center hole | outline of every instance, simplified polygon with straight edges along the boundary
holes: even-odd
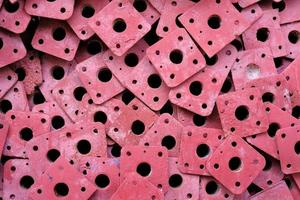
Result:
[[[12,13],[16,12],[19,8],[19,4],[17,0],[15,3],[12,3],[8,0],[6,0],[4,4],[4,7],[7,12]]]
[[[94,122],[99,122],[103,124],[105,124],[107,120],[107,116],[106,113],[105,113],[102,111],[97,111],[94,115]]]
[[[200,95],[202,92],[202,85],[199,81],[195,81],[191,83],[189,87],[190,93],[196,96]]]
[[[60,27],[59,27],[54,30],[52,35],[53,37],[56,41],[60,41],[64,39],[66,35],[66,33],[64,29]]]
[[[221,24],[221,18],[219,16],[215,15],[211,16],[208,20],[208,23],[209,27],[213,29],[217,29],[220,28]]]
[[[237,107],[235,111],[235,116],[238,120],[242,121],[247,119],[249,115],[249,112],[247,107],[242,105],[242,106]]]
[[[169,179],[169,184],[172,188],[176,188],[180,186],[182,184],[183,180],[181,175],[179,174],[174,174],[170,176]]]
[[[50,149],[47,153],[47,158],[50,162],[54,162],[55,161],[59,158],[61,154],[59,153],[61,152],[56,149]]]
[[[145,0],[134,0],[133,5],[135,9],[139,12],[144,12],[147,8],[147,4]]]
[[[167,136],[166,136],[162,139],[161,144],[163,146],[164,146],[169,150],[173,149],[175,147],[176,143],[176,141],[174,137],[170,135],[169,135]]]
[[[131,128],[133,133],[137,135],[138,135],[142,134],[145,130],[145,126],[143,122],[139,120],[137,120],[133,122]]]
[[[201,144],[197,147],[196,151],[196,155],[197,153],[198,157],[202,158],[208,156],[210,152],[210,149],[208,145],[206,144]]]
[[[172,51],[171,52],[169,56],[170,59],[172,63],[176,64],[180,64],[182,62],[183,58],[183,54],[180,50],[176,49]]]
[[[297,155],[298,154],[299,156],[300,152],[300,141],[299,141],[295,144],[294,149]]]
[[[268,40],[269,36],[269,32],[268,28],[261,28],[257,30],[256,37],[258,41],[264,42]]]
[[[117,19],[113,22],[113,30],[119,33],[125,31],[125,30],[127,27],[126,23],[123,19],[119,18]]]
[[[20,67],[16,69],[15,72],[16,73],[18,77],[18,81],[23,81],[24,80],[26,76],[26,72],[23,67]]]
[[[22,129],[21,130],[19,134],[21,139],[27,141],[31,140],[33,137],[33,133],[32,129],[31,129],[27,127],[26,127]]]
[[[65,122],[64,118],[58,115],[59,116],[54,116],[51,121],[52,126],[54,129],[58,129],[62,128],[65,124]]]
[[[69,191],[69,188],[67,184],[63,183],[57,183],[54,188],[55,195],[59,197],[63,197],[68,195]]]
[[[126,55],[124,59],[125,64],[129,67],[134,67],[138,64],[139,60],[138,56],[134,53],[130,53]]]
[[[238,157],[234,157],[230,159],[229,162],[229,166],[230,170],[235,171],[239,170],[241,167],[241,163],[242,165],[241,159]]]
[[[64,68],[60,66],[56,66],[52,67],[51,73],[53,78],[56,80],[60,80],[64,77],[65,73]]]
[[[91,150],[91,145],[89,141],[87,140],[80,140],[77,144],[77,150],[82,154],[88,154]]]
[[[272,93],[268,92],[267,92],[263,94],[262,97],[262,101],[265,102],[271,102],[271,104],[274,100],[274,95]]]
[[[162,82],[162,81],[159,75],[155,74],[153,74],[149,76],[147,80],[148,84],[150,87],[155,89],[160,87]]]
[[[10,101],[5,99],[4,98],[1,102],[0,100],[0,112],[5,114],[7,112],[12,109],[12,105]]]
[[[75,88],[73,93],[74,97],[77,101],[81,101],[83,97],[87,92],[85,88],[83,87],[79,87]]]
[[[142,176],[145,177],[149,175],[151,171],[151,166],[147,163],[143,162],[139,164],[136,169],[136,172]]]
[[[25,175],[27,176],[23,176],[20,180],[20,184],[23,188],[28,189],[34,184],[34,180],[31,176]]]
[[[295,31],[291,31],[288,35],[288,37],[289,41],[293,44],[296,44],[298,42],[300,33],[298,31],[294,30]]]
[[[110,180],[108,176],[104,174],[100,174],[96,176],[95,180],[95,184],[100,188],[105,188],[110,184]]]
[[[98,74],[98,79],[102,82],[109,82],[112,78],[112,73],[108,68],[104,68],[100,70]]]
[[[279,124],[277,123],[272,123],[268,125],[270,126],[269,127],[267,131],[267,132],[270,137],[275,137],[277,130],[281,129],[280,128]]]
[[[93,7],[89,6],[85,6],[84,8],[83,6],[82,12],[83,13],[81,13],[83,17],[87,18],[91,18],[94,14],[95,13],[95,9]]]
[[[217,183],[214,181],[209,181],[206,185],[205,189],[207,194],[211,195],[216,193],[218,189],[219,188]]]
[[[251,80],[259,78],[260,74],[260,67],[257,65],[253,63],[251,63],[247,65],[247,78]]]

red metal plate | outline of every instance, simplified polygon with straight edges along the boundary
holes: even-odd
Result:
[[[217,101],[217,105],[222,125],[224,131],[228,134],[232,133],[241,136],[239,137],[244,137],[261,133],[266,131],[268,127],[268,119],[265,111],[265,107],[261,99],[261,95],[258,89],[254,88],[250,88],[239,91],[233,92],[219,96]]]
[[[143,179],[149,180],[151,183],[165,193],[167,192],[169,187],[168,184],[168,177],[169,173],[168,162],[168,153],[166,149],[162,147],[148,146],[150,147],[136,146],[126,146],[122,148],[120,160],[120,166],[121,180],[124,180],[128,174],[135,172],[143,177]]]
[[[283,34],[280,27],[279,18],[280,20],[279,15],[277,10],[267,10],[269,11],[264,11],[263,16],[257,20],[254,24],[243,33],[243,38],[244,44],[246,49],[255,49],[265,47],[267,46],[270,47],[273,57],[279,57],[287,55],[285,41]]]
[[[150,30],[151,26],[134,8],[131,3],[125,0],[117,0],[110,3],[98,13],[89,21],[89,25],[104,42],[110,49],[113,53],[119,56],[123,55],[130,48],[139,40]]]
[[[238,57],[235,62],[232,68],[232,76],[235,88],[239,90],[244,87],[245,87],[246,83],[252,80],[260,78],[268,77],[272,75],[277,75],[277,72],[270,49],[267,47],[265,48],[261,48],[253,50],[249,50],[240,52]]]
[[[0,118],[0,157],[1,159],[2,155],[3,148],[5,144],[8,132],[9,126],[6,120]]]
[[[3,152],[4,155],[20,157],[24,157],[26,153],[24,149],[27,142],[31,140],[31,139],[49,131],[50,129],[50,120],[48,115],[40,113],[36,113],[17,111],[9,111],[6,115],[6,119],[10,127],[8,133],[4,151]],[[36,123],[30,123],[34,121]]]
[[[282,172],[286,174],[298,173],[300,172],[299,167],[300,169],[299,155],[298,157],[299,151],[300,140],[299,133],[300,131],[299,126],[293,126],[295,127],[290,127],[279,129],[276,135],[276,142],[279,153],[279,156],[281,168]]]
[[[24,32],[30,22],[31,16],[26,13],[24,9],[24,5],[25,1],[24,0],[20,0],[13,4],[12,5],[9,1],[5,1],[4,5],[0,10],[0,27],[2,27],[6,29],[15,33],[20,33]],[[15,6],[19,8],[16,10],[9,10],[9,11],[5,8],[12,7]]]
[[[203,56],[191,38],[188,34],[184,29],[176,29],[166,37],[165,37],[147,49],[147,55],[149,59],[152,63],[164,81],[169,87],[173,87],[177,86],[202,69],[205,65],[205,61]],[[184,68],[186,70],[180,70]]]
[[[177,25],[181,23],[178,20],[178,16],[182,15],[185,11],[192,7],[195,3],[191,1],[178,1],[166,0],[165,4],[161,13],[160,19],[156,30],[157,35],[161,37],[166,37],[168,33],[173,31],[178,28],[183,28]]]
[[[32,166],[29,164],[28,160],[22,159],[11,159],[6,162],[3,169],[3,199],[29,199],[30,188],[34,187],[38,178],[38,174],[33,170],[32,171]]]
[[[256,150],[246,143],[243,139],[236,135],[233,134],[228,137],[224,141],[213,154],[207,162],[206,166],[210,174],[215,178],[230,191],[235,194],[239,194],[243,193],[255,178],[257,177],[264,167],[265,163],[264,157],[259,154]]]
[[[282,110],[276,106],[270,103],[265,103],[266,111],[268,117],[269,125],[268,130],[264,133],[263,133],[249,137],[246,138],[248,142],[263,151],[275,158],[278,159],[278,154],[277,147],[275,139],[275,135],[276,135],[278,129],[296,125],[300,125],[300,122],[289,113],[285,111]]]
[[[60,157],[48,168],[44,174],[40,176],[35,185],[30,190],[30,198],[34,200],[43,199],[61,199],[62,196],[66,196],[63,198],[74,199],[87,199],[96,191],[96,187],[91,183],[65,160],[63,157]]]
[[[222,143],[223,139],[223,131],[219,129],[203,128],[194,127],[190,126],[183,129],[183,133],[181,138],[181,142],[179,158],[179,169],[184,173],[202,175],[210,175],[206,167],[207,160],[211,157],[218,146]]]
[[[186,174],[181,173],[178,169],[178,163],[177,158],[169,158],[169,177],[168,181],[170,186],[168,191],[165,195],[165,199],[198,199],[199,195],[199,176],[192,175]]]
[[[33,51],[31,51],[27,53],[26,57],[19,61],[11,65],[11,69],[15,71],[17,73],[23,71],[25,72],[25,77],[22,81],[27,95],[29,95],[33,93],[36,87],[42,84],[42,79],[43,79],[42,75],[41,62],[37,52]]]
[[[102,158],[90,157],[86,157],[81,159],[80,160],[80,172],[85,175],[85,177],[95,184],[97,188],[96,192],[88,199],[92,200],[105,199],[109,199],[116,191],[118,188],[120,184],[119,170],[118,166],[119,162],[115,159]]]
[[[25,57],[26,53],[27,52],[21,39],[18,35],[16,35],[4,30],[0,30],[0,39],[1,43],[0,50],[0,58],[1,56],[0,64],[0,68],[7,65],[17,61]]]
[[[64,0],[46,1],[30,0],[26,0],[25,7],[25,9],[28,14],[43,17],[55,19],[65,20],[69,18],[70,18],[73,13],[74,4],[75,0]]]
[[[50,21],[45,19],[41,20],[32,40],[32,45],[35,49],[60,58],[69,61],[73,60],[75,56],[80,41],[69,26],[63,21],[55,20]]]
[[[288,200],[292,200],[294,199],[285,182],[283,181],[281,181],[281,182],[271,188],[267,190],[265,190],[251,197],[250,196],[250,200],[263,200],[267,199],[278,200],[283,200],[281,199]]]
[[[228,44],[233,40],[234,40],[236,36],[241,34],[250,26],[250,22],[245,19],[233,6],[230,1],[217,1],[205,0],[198,3],[193,7],[184,13],[179,19],[183,25],[210,58],[217,53]],[[217,26],[211,25],[210,21],[213,19],[217,21]],[[216,35],[219,39],[215,40]]]
[[[170,115],[165,113],[165,114],[160,115],[156,122],[153,125],[145,134],[145,136],[139,141],[140,145],[151,146],[163,146],[167,148],[169,157],[178,157],[181,138],[181,134],[183,126],[174,118]]]
[[[226,47],[215,56],[215,63],[207,62],[208,66],[180,85],[176,88],[172,88],[169,94],[169,98],[171,102],[175,104],[188,110],[203,116],[207,116],[211,114],[215,105],[215,103],[219,94],[233,63],[237,56],[236,48],[230,45]]]
[[[263,11],[258,4],[254,4],[254,5],[249,6],[243,9],[242,8],[241,14],[249,21],[253,24],[254,23],[263,15]]]
[[[202,176],[200,180],[200,199],[203,200],[231,200],[235,199],[235,196],[222,185],[215,180],[215,178]]]
[[[295,23],[286,24],[281,26],[281,27],[284,37],[286,43],[287,53],[288,53],[286,57],[293,59],[297,58],[300,54],[300,49],[299,51],[300,46],[299,37],[300,23],[295,22]]]
[[[76,68],[78,75],[82,83],[95,104],[101,104],[106,101],[110,99],[123,91],[124,87],[120,83],[115,77],[110,70],[105,64],[102,59],[102,54],[98,54],[82,62],[77,65]]]
[[[81,40],[85,40],[91,37],[94,33],[94,32],[88,25],[88,21],[92,19],[93,18],[95,13],[97,13],[107,5],[110,1],[108,0],[101,1],[95,0],[81,0],[83,1],[79,1],[75,2],[75,5],[74,10],[72,15],[67,21],[70,26],[76,34]]]
[[[161,200],[165,199],[163,193],[159,190],[152,184],[146,179],[141,177],[135,173],[131,173],[126,176],[126,178],[122,183],[118,189],[110,199],[111,200],[118,200],[122,199],[135,200],[133,199],[146,200],[153,199],[157,200]]]
[[[131,91],[134,95],[140,99],[148,106],[153,110],[157,111],[161,109],[168,100],[169,89],[157,73],[154,67],[148,59],[145,56],[136,67],[134,67],[130,74],[124,78],[124,86]]]
[[[16,75],[10,68],[6,67],[4,68],[0,68],[0,99],[11,89],[16,82],[17,82],[18,78]]]
[[[157,119],[157,115],[137,99],[134,99],[128,106],[120,115],[111,125],[107,133],[108,136],[121,146],[130,145],[137,145],[141,139]]]

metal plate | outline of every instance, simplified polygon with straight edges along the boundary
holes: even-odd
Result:
[[[222,130],[218,129],[205,128],[201,128],[189,126],[183,129],[183,133],[181,138],[181,142],[179,158],[179,170],[184,173],[200,175],[210,175],[206,167],[207,160],[212,156],[214,152],[217,148],[223,141],[224,133]]]
[[[297,58],[300,54],[299,48],[300,46],[299,37],[300,23],[295,22],[295,23],[286,24],[281,26],[281,29],[285,40],[286,46],[288,53],[286,57],[293,59]]]
[[[165,113],[165,114],[160,115],[151,128],[146,132],[144,137],[139,141],[140,145],[151,146],[163,146],[167,148],[169,157],[178,157],[181,138],[181,134],[183,126],[174,118],[170,115]]]
[[[9,126],[9,125],[6,120],[0,118],[0,157],[1,159],[2,155],[3,148],[5,144],[8,132]]]
[[[148,146],[150,147],[136,146],[126,146],[122,148],[120,160],[120,168],[121,180],[124,180],[128,174],[132,173],[136,173],[141,175],[145,179],[149,181],[160,190],[164,192],[164,193],[168,191],[169,186],[168,185],[168,177],[169,173],[168,162],[168,153],[166,149],[162,147]]]
[[[110,3],[98,13],[89,21],[89,25],[104,42],[110,49],[113,53],[119,56],[123,55],[130,48],[139,40],[150,30],[151,26],[134,8],[131,3],[125,0],[117,0]]]
[[[245,137],[251,135],[253,135],[267,131],[268,125],[268,119],[265,111],[265,107],[261,99],[261,95],[258,89],[254,88],[249,88],[239,91],[233,92],[219,96],[217,101],[217,105],[223,129],[226,134],[235,134],[241,137]],[[238,99],[235,97],[239,97]]]
[[[202,69],[205,65],[205,61],[203,56],[187,32],[183,29],[176,29],[171,33],[169,33],[167,37],[165,37],[147,49],[147,55],[149,59],[156,69],[164,81],[169,87],[173,87],[177,86],[183,82]],[[186,70],[180,70],[184,68]]]
[[[264,167],[265,163],[264,157],[259,154],[256,150],[246,143],[243,139],[236,135],[232,134],[226,138],[224,142],[220,145],[207,162],[206,166],[210,174],[215,178],[230,191],[235,194],[239,194],[243,193],[253,180],[257,177]]]
[[[3,68],[0,68],[0,99],[10,90],[17,81],[18,79],[17,75],[9,68],[7,67]]]

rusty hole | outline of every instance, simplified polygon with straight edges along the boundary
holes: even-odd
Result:
[[[210,28],[215,29],[216,29],[220,28],[221,24],[221,19],[218,15],[214,15],[210,17],[209,16],[208,22],[207,22]]]
[[[60,182],[62,183],[57,183],[54,188],[55,195],[59,197],[63,197],[68,195],[69,191],[69,188],[67,184],[65,183],[64,183]]]
[[[272,4],[272,8],[274,9],[278,9],[279,12],[281,12],[285,9],[286,5],[284,1],[284,0],[277,2],[273,1]]]
[[[171,102],[168,100],[166,104],[163,106],[159,112],[161,113],[159,114],[167,113],[171,115],[173,114],[173,108]]]
[[[116,157],[120,157],[121,153],[121,146],[115,143],[112,147],[111,150],[111,152],[112,156]]]
[[[263,169],[263,171],[267,171],[271,169],[272,165],[272,160],[268,157],[265,156],[265,165]]]
[[[139,59],[137,55],[134,53],[130,53],[126,55],[124,59],[125,64],[129,67],[134,67],[139,63]]]
[[[94,15],[95,11],[95,10],[92,6],[86,5],[88,6],[83,7],[81,14],[82,16],[86,18],[90,18]]]
[[[91,145],[89,141],[87,140],[83,140],[85,139],[81,140],[77,143],[77,148],[78,152],[84,155],[89,153],[91,150]]]
[[[60,10],[61,13],[65,13],[66,11],[66,10],[63,6]]]
[[[44,103],[46,100],[39,88],[36,88],[33,95],[33,103],[36,105]]]
[[[293,116],[298,119],[300,118],[300,106],[294,106],[292,109],[292,116]],[[1,109],[1,103],[0,105],[0,111]]]
[[[5,114],[7,112],[12,109],[12,103],[8,100],[4,99],[0,101],[0,112]]]
[[[198,115],[199,114],[194,114],[193,117],[193,121],[194,125],[198,126],[202,126],[206,123],[206,119],[208,119],[204,116]]]
[[[202,83],[198,81],[194,81],[190,84],[189,89],[190,93],[196,96],[199,96],[202,92]]]
[[[105,68],[101,69],[98,73],[98,78],[100,81],[105,83],[110,81],[112,78],[112,73],[108,68]]]
[[[206,157],[209,155],[210,151],[210,147],[206,144],[201,144],[197,146],[196,152],[197,156],[201,158]]]
[[[77,101],[81,101],[83,97],[87,92],[85,88],[80,86],[80,87],[75,88],[73,92],[74,97]]]
[[[168,180],[169,185],[173,188],[177,188],[178,187],[182,184],[183,180],[181,175],[179,174],[174,174],[169,177],[169,182]]]
[[[65,73],[64,68],[60,66],[56,65],[57,66],[53,66],[51,70],[51,74],[54,79],[56,80],[60,80],[64,77]]]
[[[235,111],[235,116],[238,120],[242,121],[247,119],[249,116],[249,111],[247,107],[243,105],[242,106],[238,106]]]
[[[20,180],[20,186],[26,189],[28,189],[34,184],[34,180],[31,176],[27,175],[25,176],[23,176]]]
[[[289,31],[288,38],[290,42],[290,43],[295,44],[298,42],[300,33],[298,32],[300,31],[294,30],[290,32]]]
[[[205,187],[205,190],[207,194],[212,195],[216,193],[218,191],[219,187],[217,183],[214,181],[212,180],[208,182]]]
[[[113,25],[113,30],[116,32],[120,33],[124,31],[125,31],[125,30],[127,27],[126,23],[123,19],[119,18],[118,18],[114,20]]]
[[[54,30],[52,34],[53,39],[57,41],[60,41],[64,39],[66,35],[66,31],[63,29],[65,28],[59,27],[55,29]]]
[[[100,174],[96,176],[95,180],[95,184],[100,188],[105,188],[110,184],[110,180],[108,176],[104,174]]]
[[[269,102],[273,103],[274,99],[274,95],[270,92],[265,92],[262,96],[262,101],[265,102]]]
[[[16,73],[18,77],[18,81],[23,81],[24,80],[26,76],[26,72],[23,67],[20,67],[16,69],[15,72]]]
[[[216,55],[215,55],[212,57],[211,58],[209,57],[205,54],[205,58],[206,62],[207,65],[211,66],[216,64],[218,60],[218,56]]]
[[[139,12],[144,12],[147,8],[147,4],[145,0],[134,0],[133,5],[135,9]]]
[[[122,100],[124,103],[124,104],[128,105],[135,97],[133,93],[132,93],[128,90],[124,90],[126,91],[122,93]]]
[[[268,28],[261,28],[257,30],[256,37],[258,41],[265,42],[267,41],[269,37],[269,33],[270,33]]]
[[[226,79],[224,82],[222,87],[221,90],[222,93],[228,93],[230,91],[232,87],[232,83],[230,79]]]
[[[164,137],[161,142],[161,145],[165,147],[169,150],[173,149],[174,148],[176,144],[176,140],[173,136],[169,135],[168,135]]]
[[[270,137],[275,137],[277,130],[280,129],[280,125],[277,123],[273,123],[269,124],[269,126],[267,132]]]
[[[102,50],[102,46],[100,42],[101,41],[96,40],[92,40],[88,42],[87,47],[87,51],[89,54],[94,55],[101,52]]]
[[[6,2],[5,0],[4,6],[5,10],[10,13],[12,13],[16,12],[19,8],[19,3],[17,0],[15,3],[11,3],[11,2],[7,0]]]
[[[26,127],[22,129],[21,130],[19,133],[20,138],[23,140],[28,141],[32,139],[33,137],[33,132],[31,128]]]
[[[229,169],[233,171],[237,171],[241,168],[242,164],[242,162],[240,158],[238,157],[232,157],[229,161],[228,166],[229,164]]]
[[[103,124],[105,124],[107,121],[107,117],[106,113],[105,113],[102,111],[97,111],[94,115],[94,122],[99,122]]]
[[[150,87],[155,89],[160,87],[162,82],[162,81],[159,75],[155,74],[153,74],[149,76],[147,80],[148,84]]]
[[[63,127],[65,125],[65,121],[64,118],[58,115],[56,116],[54,116],[51,120],[52,127],[55,129],[59,129]]]
[[[50,149],[47,153],[47,159],[51,162],[55,162],[60,156],[61,155],[59,150],[55,149]]]
[[[145,130],[145,126],[143,122],[139,120],[136,120],[132,123],[131,128],[132,132],[137,135],[138,135],[142,134]]]
[[[151,167],[148,163],[144,162],[141,163],[137,166],[136,171],[137,173],[144,177],[148,176],[151,172]]]
[[[3,43],[4,45],[3,41],[2,37],[1,39],[0,37],[0,51],[3,47]]]
[[[183,54],[181,50],[177,49],[173,50],[172,50],[169,55],[169,59],[170,59],[172,63],[176,64],[180,64],[182,62],[183,58]]]

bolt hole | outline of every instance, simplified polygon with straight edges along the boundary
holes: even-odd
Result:
[[[100,188],[105,188],[110,184],[110,180],[108,176],[104,174],[100,174],[96,176],[95,180],[95,184]]]
[[[171,52],[169,56],[170,59],[172,63],[176,64],[180,64],[181,63],[183,59],[183,55],[181,51],[177,49],[172,51]]]
[[[99,122],[103,124],[105,124],[107,121],[107,117],[106,113],[105,113],[102,111],[97,111],[94,115],[94,122]]]
[[[64,118],[58,115],[59,116],[54,116],[51,121],[52,126],[54,129],[58,129],[62,128],[65,124],[65,122]]]
[[[196,152],[197,156],[201,158],[206,157],[209,155],[210,151],[210,147],[206,144],[201,144],[197,147]]]
[[[236,108],[235,112],[235,116],[238,120],[242,121],[247,119],[249,115],[249,112],[247,107],[245,106],[240,106]]]
[[[242,162],[240,158],[238,157],[234,157],[230,159],[229,162],[229,166],[230,170],[234,171],[238,171],[241,167]]]
[[[139,59],[137,55],[134,53],[130,53],[126,55],[124,60],[125,64],[129,67],[134,67],[139,63]]]
[[[160,87],[162,82],[162,81],[159,75],[155,74],[153,74],[149,76],[147,80],[148,84],[150,87],[155,89]]]
[[[215,194],[218,190],[219,188],[218,184],[214,181],[210,181],[206,184],[205,189],[206,193],[210,195],[211,195]]]
[[[269,32],[268,28],[261,28],[257,30],[256,37],[258,41],[265,42],[268,40],[269,36]]]
[[[105,83],[110,81],[112,78],[112,73],[108,68],[104,68],[100,70],[98,74],[98,78],[100,81]]]
[[[173,188],[177,188],[178,187],[182,184],[183,180],[181,175],[179,174],[174,174],[169,177],[169,181],[168,181],[170,186]]]
[[[67,184],[63,183],[57,183],[54,188],[55,195],[59,197],[63,197],[68,195],[69,191],[69,188]]]
[[[191,83],[189,87],[190,93],[196,96],[199,96],[202,92],[202,83],[199,82],[199,81],[195,81]]]
[[[169,135],[167,137],[166,135],[163,139],[162,138],[161,145],[164,146],[169,150],[173,149],[174,148],[176,144],[176,140],[173,136]]]
[[[6,113],[10,110],[12,109],[12,103],[8,100],[4,99],[0,101],[0,112],[5,114]]]
[[[54,40],[59,41],[63,40],[65,37],[66,36],[66,32],[63,28],[59,27],[57,28],[53,31],[52,37],[53,35]]]
[[[277,130],[281,129],[280,128],[280,125],[276,123],[271,123],[268,128],[267,132],[270,137],[275,137]]]
[[[113,30],[119,33],[124,32],[127,27],[126,23],[123,19],[120,18],[116,19],[113,23]]]
[[[144,12],[147,8],[147,4],[145,0],[134,0],[133,5],[135,9],[139,12]]]
[[[60,66],[54,66],[51,71],[52,77],[56,80],[60,80],[64,77],[65,73],[64,68]]]
[[[148,176],[151,172],[151,166],[147,163],[143,162],[141,163],[137,166],[136,171],[137,173],[144,177]]]
[[[87,140],[80,140],[77,144],[77,149],[79,152],[80,153],[84,155],[89,153],[91,150],[91,145],[89,141]]]
[[[23,176],[20,180],[20,184],[23,188],[28,189],[34,184],[34,180],[31,176],[25,175],[27,176]]]
[[[25,141],[29,141],[30,140],[33,138],[33,133],[32,129],[31,129],[27,127],[26,127],[22,129],[21,130],[19,133],[21,139]]]
[[[141,135],[145,130],[145,126],[143,122],[139,120],[137,120],[133,122],[131,128],[132,132],[137,135]]]
[[[54,162],[59,158],[61,154],[59,153],[61,152],[56,149],[50,149],[47,153],[47,158],[50,162]]]
[[[83,13],[81,13],[83,17],[87,18],[91,18],[94,14],[95,13],[95,9],[93,7],[89,6],[85,6],[84,8],[83,6],[82,12]]]
[[[87,92],[85,88],[83,87],[78,87],[74,89],[73,93],[74,97],[77,101],[81,101],[83,97]]]
[[[5,0],[4,6],[5,10],[10,13],[12,13],[16,12],[19,8],[19,3],[17,0],[15,3],[11,3],[11,2],[7,0],[6,2]]]
[[[210,17],[209,16],[208,23],[209,27],[213,29],[217,29],[220,28],[221,24],[221,19],[218,15],[214,15]]]
[[[294,30],[295,31],[291,31],[288,35],[288,38],[290,42],[290,43],[295,44],[298,42],[300,33],[298,31]]]

